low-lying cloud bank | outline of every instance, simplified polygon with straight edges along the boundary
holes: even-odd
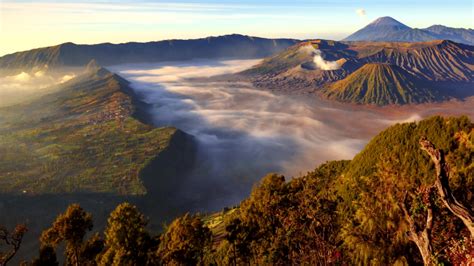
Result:
[[[33,73],[22,72],[16,75],[0,77],[0,107],[21,102],[37,95],[41,95],[44,90],[56,84],[63,83],[75,77],[74,74],[57,75],[52,75],[43,70],[40,70]]]
[[[207,82],[190,81],[186,78],[209,76],[243,70],[257,63],[256,60],[232,61],[200,61],[170,65],[132,65],[118,66],[113,69],[132,82],[132,87],[143,96],[145,101],[153,105],[152,113],[155,124],[159,126],[171,125],[179,128],[195,136],[199,143],[199,156],[197,165],[176,194],[181,200],[194,203],[205,210],[214,209],[237,203],[250,191],[251,186],[265,174],[269,172],[284,173],[287,177],[295,176],[313,169],[319,164],[328,160],[350,159],[379,131],[396,122],[418,120],[430,109],[425,108],[417,111],[403,110],[392,112],[388,109],[362,108],[319,100],[316,96],[306,97],[275,95],[267,91],[257,90],[245,83]]]

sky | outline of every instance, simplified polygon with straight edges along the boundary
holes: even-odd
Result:
[[[364,1],[342,0],[270,0],[257,1],[243,0],[203,0],[155,1],[143,0],[129,1],[122,0],[42,1],[24,1],[0,0],[0,55],[41,47],[55,45],[66,42],[88,44],[108,42],[117,43],[136,41],[142,42],[176,38],[185,39],[236,33],[271,38],[280,37],[304,39],[311,38],[321,38],[339,40],[381,16],[390,16],[412,27],[422,28],[437,24],[455,27],[474,28],[474,19],[473,0],[457,0],[453,1],[439,0],[372,0]]]

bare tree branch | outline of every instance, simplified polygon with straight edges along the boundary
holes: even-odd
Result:
[[[24,234],[26,233],[27,229],[25,225],[17,225],[11,234],[5,227],[1,226],[0,227],[0,242],[4,242],[6,245],[11,246],[11,250],[8,251],[4,253],[0,253],[0,266],[5,266],[15,255],[18,251],[21,245],[23,238]]]
[[[461,203],[457,201],[452,192],[449,185],[449,174],[450,172],[449,167],[445,160],[445,157],[443,151],[435,148],[435,147],[426,137],[422,137],[420,140],[421,149],[427,153],[430,157],[435,166],[436,174],[436,178],[435,185],[437,189],[439,195],[442,201],[451,212],[463,221],[463,222],[469,230],[471,235],[471,238],[474,239],[474,215],[472,215],[471,211]]]

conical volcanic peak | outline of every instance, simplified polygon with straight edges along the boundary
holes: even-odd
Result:
[[[362,104],[374,104],[378,105],[395,104],[402,104],[428,102],[436,100],[438,93],[435,91],[427,89],[424,83],[398,66],[381,63],[368,63],[363,66],[342,80],[336,82],[329,85],[322,90],[324,96],[338,101]]]
[[[395,26],[400,28],[401,29],[407,29],[411,28],[393,18],[388,16],[384,16],[386,17],[381,17],[375,20],[367,26]]]
[[[474,44],[474,30],[470,29],[448,27],[441,25],[434,25],[425,29],[411,28],[391,17],[385,16],[387,17],[380,17],[364,27],[344,39],[344,41],[369,41],[392,42],[421,42],[437,40],[451,40],[460,43],[472,45]]]

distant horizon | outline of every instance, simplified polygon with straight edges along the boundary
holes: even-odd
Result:
[[[87,0],[71,1],[43,0],[32,2],[20,0],[0,1],[0,34],[2,41],[0,56],[37,48],[53,46],[68,42],[87,45],[105,43],[149,42],[176,39],[193,39],[236,34],[266,38],[317,39],[341,40],[380,17],[389,16],[413,28],[424,28],[434,25],[442,25],[455,28],[473,29],[472,1],[464,0],[447,4],[443,1],[418,1],[414,3],[408,0],[379,2],[374,0],[362,1],[342,0],[336,3],[330,3],[320,0],[313,1],[299,0],[290,3],[280,0],[273,1],[265,0],[256,2],[247,0],[237,2],[232,0],[193,0],[159,1],[141,0],[137,1],[117,0],[102,2]],[[413,11],[418,9],[423,10],[423,14]]]

